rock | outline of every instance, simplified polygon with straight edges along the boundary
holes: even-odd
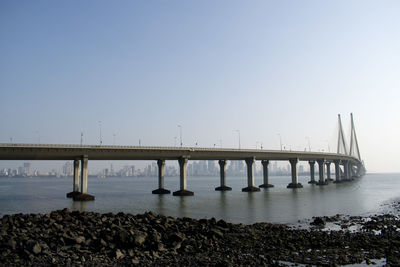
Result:
[[[9,247],[14,250],[16,249],[16,245],[17,245],[16,241],[14,239],[10,239],[7,243],[8,247]]]
[[[41,251],[41,247],[37,242],[32,248],[32,252],[35,254],[39,254]]]
[[[128,255],[131,257],[135,256],[134,255],[134,250],[132,249],[128,249]]]
[[[212,228],[210,231],[213,235],[219,238],[223,238],[224,237],[223,233],[219,230],[215,228]]]
[[[326,224],[326,223],[325,219],[320,217],[316,217],[312,223],[310,224],[317,226],[325,226]]]
[[[147,237],[147,233],[138,231],[134,235],[134,242],[136,246],[140,246],[145,242]]]
[[[79,236],[75,238],[75,242],[78,244],[84,243],[85,241],[85,237],[81,236]]]
[[[107,245],[107,242],[102,239],[100,239],[100,245],[104,247],[108,246]]]
[[[174,233],[172,233],[169,237],[169,239],[168,237],[169,242],[173,243],[176,242],[181,242],[185,240],[186,239],[184,235],[182,233],[178,232]]]
[[[122,229],[120,229],[119,232],[118,236],[119,240],[117,240],[123,244],[129,243],[130,239],[130,235],[129,234],[126,230]]]
[[[175,241],[175,243],[174,241],[172,245],[173,249],[178,250],[181,246],[182,243],[178,241]]]
[[[120,259],[124,257],[125,255],[119,250],[121,249],[117,249],[115,252],[115,255],[116,259]]]
[[[222,220],[217,221],[217,225],[220,227],[225,228],[229,228],[229,226],[227,222],[221,219]]]

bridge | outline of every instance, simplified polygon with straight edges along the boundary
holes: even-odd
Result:
[[[291,166],[291,180],[287,188],[303,188],[302,184],[298,182],[297,165],[299,161],[308,161],[310,168],[310,184],[327,185],[331,180],[331,163],[335,165],[335,178],[334,182],[338,183],[351,180],[364,174],[365,170],[364,165],[361,159],[352,115],[351,113],[351,137],[349,150],[346,145],[341,122],[340,115],[338,115],[339,131],[337,153],[328,153],[305,151],[284,151],[280,150],[209,148],[179,147],[153,147],[131,146],[83,145],[17,144],[0,144],[0,160],[74,160],[73,192],[67,193],[67,197],[71,197],[75,200],[94,200],[94,196],[90,195],[87,190],[88,168],[88,160],[156,160],[158,165],[158,188],[151,193],[158,194],[167,194],[171,192],[164,188],[164,168],[166,160],[178,160],[180,172],[180,189],[172,194],[176,196],[189,196],[195,194],[188,190],[186,182],[187,178],[186,171],[188,160],[218,160],[220,168],[220,186],[214,189],[220,191],[231,190],[226,181],[226,169],[228,160],[245,160],[247,167],[247,186],[241,190],[247,192],[255,192],[263,188],[274,187],[269,183],[268,172],[269,161],[289,161]],[[263,184],[255,187],[254,176],[254,164],[256,160],[260,160],[263,167]],[[315,163],[318,164],[319,181],[315,180]]]

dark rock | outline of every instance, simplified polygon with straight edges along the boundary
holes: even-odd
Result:
[[[78,244],[84,243],[85,241],[85,237],[81,236],[79,236],[75,238],[75,242]]]
[[[16,242],[14,239],[10,239],[7,243],[7,246],[11,248],[13,250],[17,249],[16,248],[17,243]]]
[[[223,220],[219,220],[218,222],[217,220],[217,225],[223,228],[229,228],[229,226],[227,222]]]
[[[320,217],[316,217],[312,223],[311,224],[311,225],[320,226],[325,226],[326,224],[326,222],[324,218]]]
[[[182,233],[178,232],[177,233],[173,233],[169,236],[168,241],[172,243],[177,242],[181,242],[185,240],[185,236]]]
[[[213,235],[219,238],[223,238],[224,237],[223,233],[219,230],[215,228],[212,228],[210,231]]]

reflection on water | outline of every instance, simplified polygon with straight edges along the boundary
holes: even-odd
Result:
[[[232,187],[232,191],[221,192],[213,190],[219,183],[219,177],[188,177],[188,189],[194,191],[195,195],[191,197],[176,197],[171,195],[155,195],[150,192],[157,187],[157,178],[108,178],[104,179],[90,178],[88,186],[89,193],[95,195],[96,200],[89,202],[75,202],[64,195],[71,190],[72,178],[22,178],[0,178],[0,215],[15,213],[42,213],[58,209],[68,208],[72,210],[104,212],[116,212],[142,213],[150,210],[161,214],[180,217],[209,218],[213,217],[234,222],[251,223],[261,221],[288,223],[294,223],[300,220],[314,216],[333,215],[338,214],[361,215],[379,210],[382,204],[400,196],[396,189],[400,186],[399,174],[369,174],[354,182],[321,186],[307,184],[309,177],[299,177],[299,181],[303,184],[304,188],[296,189],[286,189],[287,185],[290,181],[290,177],[270,177],[270,181],[276,187],[263,189],[259,192],[244,193],[240,191],[247,183],[246,177],[228,177],[227,184]],[[173,192],[179,188],[179,177],[165,177],[165,187]],[[260,182],[262,177],[256,177]]]
[[[72,201],[72,210],[87,211],[88,211],[87,208],[87,202],[83,201]]]

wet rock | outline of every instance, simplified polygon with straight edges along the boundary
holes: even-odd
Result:
[[[311,224],[311,225],[320,226],[325,226],[326,224],[326,220],[324,218],[320,217],[316,217],[312,223]]]

